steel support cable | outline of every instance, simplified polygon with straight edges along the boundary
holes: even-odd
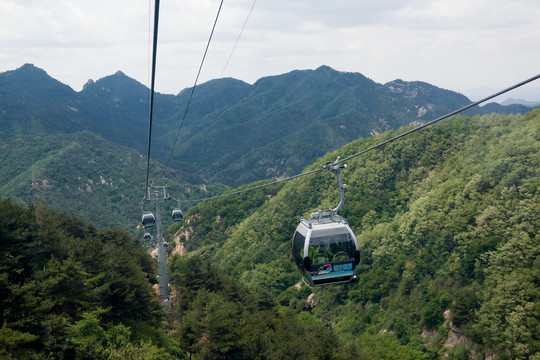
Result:
[[[159,8],[160,0],[155,0],[154,19],[153,43],[152,58],[151,86],[150,93],[149,121],[148,134],[147,159],[146,176],[145,195],[148,188],[149,182],[149,168],[150,164],[151,144],[152,127],[153,117],[154,94],[155,80],[155,72],[156,66],[157,48],[158,28],[159,12]]]
[[[327,164],[320,168],[278,180],[271,182],[233,192],[201,199],[187,200],[183,200],[183,202],[201,202],[207,200],[211,200],[234,195],[272,185],[278,183],[293,180],[293,179],[308,175],[321,171],[321,170],[332,169],[332,166],[339,164],[358,156],[383,146],[400,138],[422,129],[428,126],[478,105],[498,96],[527,84],[540,78],[540,74],[539,74],[530,78],[480,100],[472,103],[457,110],[451,112],[434,120],[389,139],[382,142],[343,159],[338,160],[332,163]]]
[[[243,25],[238,36],[224,67],[221,74],[220,73],[220,78],[222,78],[224,73],[235,50],[238,43],[250,17],[255,5],[257,0],[254,0],[251,8]]]
[[[230,196],[249,191],[261,188],[279,183],[289,181],[294,179],[300,177],[312,174],[326,169],[324,166],[320,168],[303,173],[291,176],[283,179],[277,180],[271,182],[248,188],[220,195],[216,195],[216,196],[199,199],[195,199],[191,200],[192,199],[181,200],[184,202],[198,202],[220,198]]]
[[[203,65],[212,39],[213,35],[220,13],[223,4],[223,0],[221,0],[219,8],[214,22],[210,36],[208,40],[200,66],[187,104],[185,111],[174,142],[170,153],[164,168],[168,167],[171,158],[175,147],[178,141],[180,133],[186,118],[193,96]]]

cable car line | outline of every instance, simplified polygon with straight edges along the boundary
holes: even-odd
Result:
[[[223,3],[223,0],[221,0],[219,8],[213,25],[211,33],[209,37],[199,69],[193,86],[191,92],[181,123],[177,132],[175,140],[165,166],[168,167],[169,162],[171,158],[175,147],[178,141],[179,136],[187,115],[193,96],[195,89],[197,85],[200,74],[210,45],[216,25],[220,14]]]
[[[243,25],[238,36],[224,67],[220,75],[220,78],[222,78],[225,71],[233,54],[245,28],[253,10],[257,0],[254,0],[251,8]]]
[[[143,228],[154,227],[156,220],[152,212],[144,211],[144,205],[146,201],[150,201],[151,199],[149,183],[149,172],[151,149],[151,138],[152,132],[153,114],[155,87],[155,75],[157,52],[158,24],[159,16],[159,0],[155,0],[154,23],[153,39],[152,62],[150,100],[149,118],[148,141],[146,175],[145,194],[141,202],[141,209],[143,213],[142,220]],[[223,3],[223,0],[221,0],[217,15],[205,50],[187,106],[180,126],[177,133],[176,139],[166,164],[165,168],[167,167],[170,160],[179,136],[181,128],[184,123],[193,95],[196,86],[203,66],[214,31],[220,14]],[[173,210],[172,215],[173,220],[178,221],[183,221],[183,214],[179,206]]]
[[[149,181],[149,169],[150,163],[151,143],[153,112],[154,99],[155,77],[157,51],[158,24],[159,16],[159,8],[160,0],[155,0],[154,19],[153,47],[152,54],[152,62],[151,81],[150,98],[149,119],[148,136],[147,157],[146,176],[145,195],[148,189]]]
[[[360,260],[360,252],[356,238],[346,219],[337,214],[345,202],[345,187],[342,180],[341,171],[347,165],[339,165],[339,157],[333,162],[328,164],[324,167],[335,171],[338,181],[340,192],[340,201],[336,208],[325,210],[320,210],[311,214],[311,219],[307,220],[302,217],[293,237],[292,248],[292,255],[306,285],[310,287],[352,282],[356,277],[355,273]]]
[[[211,200],[234,195],[272,185],[278,183],[292,180],[296,178],[312,174],[324,170],[331,169],[333,165],[341,164],[342,163],[353,158],[383,146],[400,138],[427,127],[447,118],[479,105],[493,98],[520,87],[540,78],[540,74],[539,74],[528,79],[513,85],[507,88],[473,103],[451,112],[436,119],[384,141],[345,158],[336,160],[336,162],[326,164],[322,167],[317,169],[295,175],[282,179],[240,190],[229,193],[214,196],[200,199],[187,199],[183,202],[199,202],[207,200]]]
[[[146,201],[152,201],[152,195],[150,194],[149,179],[149,172],[151,149],[151,138],[152,132],[153,114],[155,87],[155,76],[157,52],[158,25],[159,15],[159,0],[155,0],[153,39],[151,80],[150,95],[148,138],[146,175],[145,194],[141,202],[141,209],[143,213],[141,221],[144,229],[156,226],[156,219],[152,212],[144,210],[144,205]],[[178,139],[179,134],[186,117],[193,95],[194,90],[197,84],[208,50],[221,10],[223,4],[223,0],[221,0],[217,15],[215,20],[213,26],[204,54],[187,106],[174,144],[171,151],[169,158],[165,167],[167,167]],[[183,214],[179,206],[173,210],[172,215],[173,220],[178,221],[183,221]],[[172,198],[172,196],[167,196],[166,191],[166,187],[163,187],[164,195],[164,199]],[[157,197],[156,198],[156,214],[159,211]],[[159,214],[158,215],[157,224],[159,229],[160,225]]]
[[[267,183],[244,189],[232,192],[205,198],[197,199],[188,199],[182,200],[185,202],[198,202],[220,198],[230,196],[249,191],[276,184],[279,183],[289,181],[294,179],[300,177],[312,174],[326,169],[326,167],[322,167],[308,172],[295,175],[282,179],[277,180]]]

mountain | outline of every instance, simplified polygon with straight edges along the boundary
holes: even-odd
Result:
[[[540,105],[540,101],[531,101],[520,99],[509,98],[504,101],[500,104],[506,106],[515,104],[522,105],[530,107],[536,107]]]
[[[9,140],[21,135],[50,133],[56,131],[71,132],[83,129],[84,123],[79,115],[72,110],[78,105],[77,93],[69,87],[50,77],[44,70],[37,68],[29,63],[16,70],[0,73],[0,120],[3,130],[0,136],[1,140]]]
[[[172,225],[164,234],[171,244],[168,265],[173,312],[164,312],[150,286],[157,282],[155,264],[138,242],[122,229],[100,228],[65,213],[57,213],[46,206],[62,197],[71,202],[75,193],[107,194],[82,201],[93,214],[102,199],[112,198],[114,206],[137,182],[145,162],[137,151],[113,143],[89,131],[66,134],[43,134],[38,138],[19,138],[2,145],[2,165],[9,164],[8,173],[0,172],[3,182],[21,173],[1,194],[32,178],[29,186],[40,192],[54,188],[55,196],[27,207],[0,199],[0,310],[4,318],[0,333],[0,358],[172,358],[327,359],[443,359],[492,358],[535,359],[540,352],[540,308],[540,222],[539,153],[540,109],[519,115],[458,116],[395,141],[382,148],[351,158],[341,174],[348,185],[342,215],[347,218],[358,239],[361,256],[357,282],[313,290],[303,285],[291,257],[291,238],[300,218],[317,209],[335,205],[340,195],[334,173],[319,172],[293,180],[200,203],[186,212],[185,223]],[[349,157],[411,128],[407,127],[350,143],[322,157],[305,169],[315,170],[339,156]],[[173,171],[156,166],[155,178]],[[122,178],[112,177],[118,169]]]
[[[189,110],[179,133],[193,88],[185,89],[176,95],[156,94],[151,148],[152,180],[155,184],[169,183],[177,199],[191,199],[257,180],[283,177],[299,173],[305,166],[324,154],[359,138],[366,138],[400,126],[426,122],[470,103],[463,95],[421,82],[392,81],[386,84],[378,84],[361,74],[338,72],[326,66],[313,70],[296,70],[286,74],[262,78],[252,85],[230,78],[209,81],[196,87]],[[89,80],[80,93],[50,77],[45,71],[28,63],[18,69],[0,74],[0,120],[3,130],[0,134],[0,187],[2,195],[27,204],[42,199],[59,211],[68,211],[103,226],[116,224],[133,230],[145,180],[144,156],[147,152],[149,89],[120,71],[96,81]],[[523,113],[530,108],[517,105],[505,106],[489,104],[483,107],[469,110],[470,113]]]
[[[358,73],[342,73],[325,66],[313,70],[295,71],[285,74],[261,79],[255,83],[249,96],[223,111],[206,116],[194,123],[186,124],[186,132],[181,136],[177,154],[184,154],[181,161],[200,164],[205,177],[211,180],[237,185],[262,178],[287,176],[299,172],[303,166],[326,153],[360,137],[367,137],[413,123],[426,122],[470,103],[468,99],[462,95],[420,82],[409,83],[397,80],[384,85],[378,84]]]
[[[76,215],[101,226],[118,226],[134,231],[140,221],[141,203],[144,193],[146,161],[141,154],[134,150],[111,142],[89,131],[84,131],[68,134],[44,134],[40,136],[22,136],[12,141],[3,143],[0,153],[0,161],[2,168],[0,175],[0,194],[27,205],[41,201],[52,206],[57,210]],[[201,184],[199,177],[166,168],[152,161],[151,171],[152,180],[160,184],[168,184],[169,191],[179,200],[191,197],[203,197],[223,191],[225,186]],[[167,212],[179,204],[171,203],[166,208]]]
[[[304,286],[291,258],[291,240],[300,218],[316,210],[335,206],[339,199],[337,180],[331,172],[320,172],[281,184],[202,203],[188,210],[184,226],[167,235],[190,256],[205,259],[240,281],[254,292],[270,292],[281,305],[293,310],[299,317],[315,319],[375,358],[395,358],[380,349],[391,347],[392,341],[421,353],[409,358],[478,358],[487,357],[534,358],[540,351],[539,332],[531,331],[540,325],[540,313],[537,304],[540,300],[539,183],[539,155],[540,111],[536,110],[522,115],[457,116],[351,160],[341,174],[348,186],[341,215],[347,218],[359,242],[361,257],[358,281],[347,285],[313,289]],[[340,156],[348,157],[396,135],[400,130],[386,132],[376,137],[355,141],[319,159],[305,171],[316,169]]]
[[[260,179],[293,175],[320,156],[360,137],[367,137],[409,124],[426,122],[470,103],[466,96],[421,82],[407,82],[396,80],[383,85],[374,82],[361,74],[338,72],[326,66],[313,70],[298,70],[282,75],[263,78],[252,85],[230,78],[215,80],[197,86],[180,134],[179,131],[192,90],[186,89],[176,95],[156,94],[152,138],[152,154],[155,159],[175,169],[182,169],[204,177],[207,181],[238,185]],[[43,70],[28,64],[16,70],[0,74],[0,106],[3,110],[0,120],[10,131],[2,133],[5,140],[14,138],[11,134],[92,131],[109,141],[135,149],[144,155],[147,146],[149,89],[120,72],[96,81],[89,81],[79,93],[48,76]],[[529,108],[514,105],[510,108],[491,103],[489,106],[471,110],[469,114],[524,112]]]

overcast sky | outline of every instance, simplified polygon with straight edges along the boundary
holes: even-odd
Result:
[[[425,81],[439,87],[457,91],[474,101],[540,73],[540,2],[536,0],[258,0],[227,67],[226,63],[253,4],[253,0],[225,0],[199,83],[222,77],[232,77],[251,83],[262,77],[286,73],[296,69],[314,69],[324,64],[340,71],[359,72],[380,84],[396,79]],[[96,80],[120,70],[149,87],[151,23],[154,2],[146,0],[0,0],[0,72],[16,69],[27,62],[45,70],[49,75],[79,91],[89,79]],[[156,87],[159,92],[173,94],[193,85],[219,5],[221,0],[161,0]],[[540,101],[540,79],[497,100],[501,101],[509,97]]]

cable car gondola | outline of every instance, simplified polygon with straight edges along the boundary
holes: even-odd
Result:
[[[172,210],[172,219],[175,221],[183,221],[183,214],[180,208],[176,208]]]
[[[155,218],[152,212],[144,212],[142,216],[142,220],[143,228],[155,227]]]
[[[354,234],[344,218],[338,215],[334,215],[330,217],[325,217],[308,220],[302,219],[296,230],[293,240],[293,257],[306,283],[311,287],[352,281],[355,277],[355,271],[360,259],[357,241]]]
[[[152,235],[148,232],[146,232],[143,237],[145,241],[150,241],[152,239]]]
[[[313,219],[307,220],[302,218],[293,237],[292,250],[293,257],[305,283],[310,287],[349,282],[355,279],[356,268],[360,260],[360,254],[356,237],[344,218],[337,214],[344,203],[344,189],[340,172],[341,166],[336,165],[339,158],[333,163],[329,164],[337,173],[341,196],[341,201],[336,208],[310,214]]]

